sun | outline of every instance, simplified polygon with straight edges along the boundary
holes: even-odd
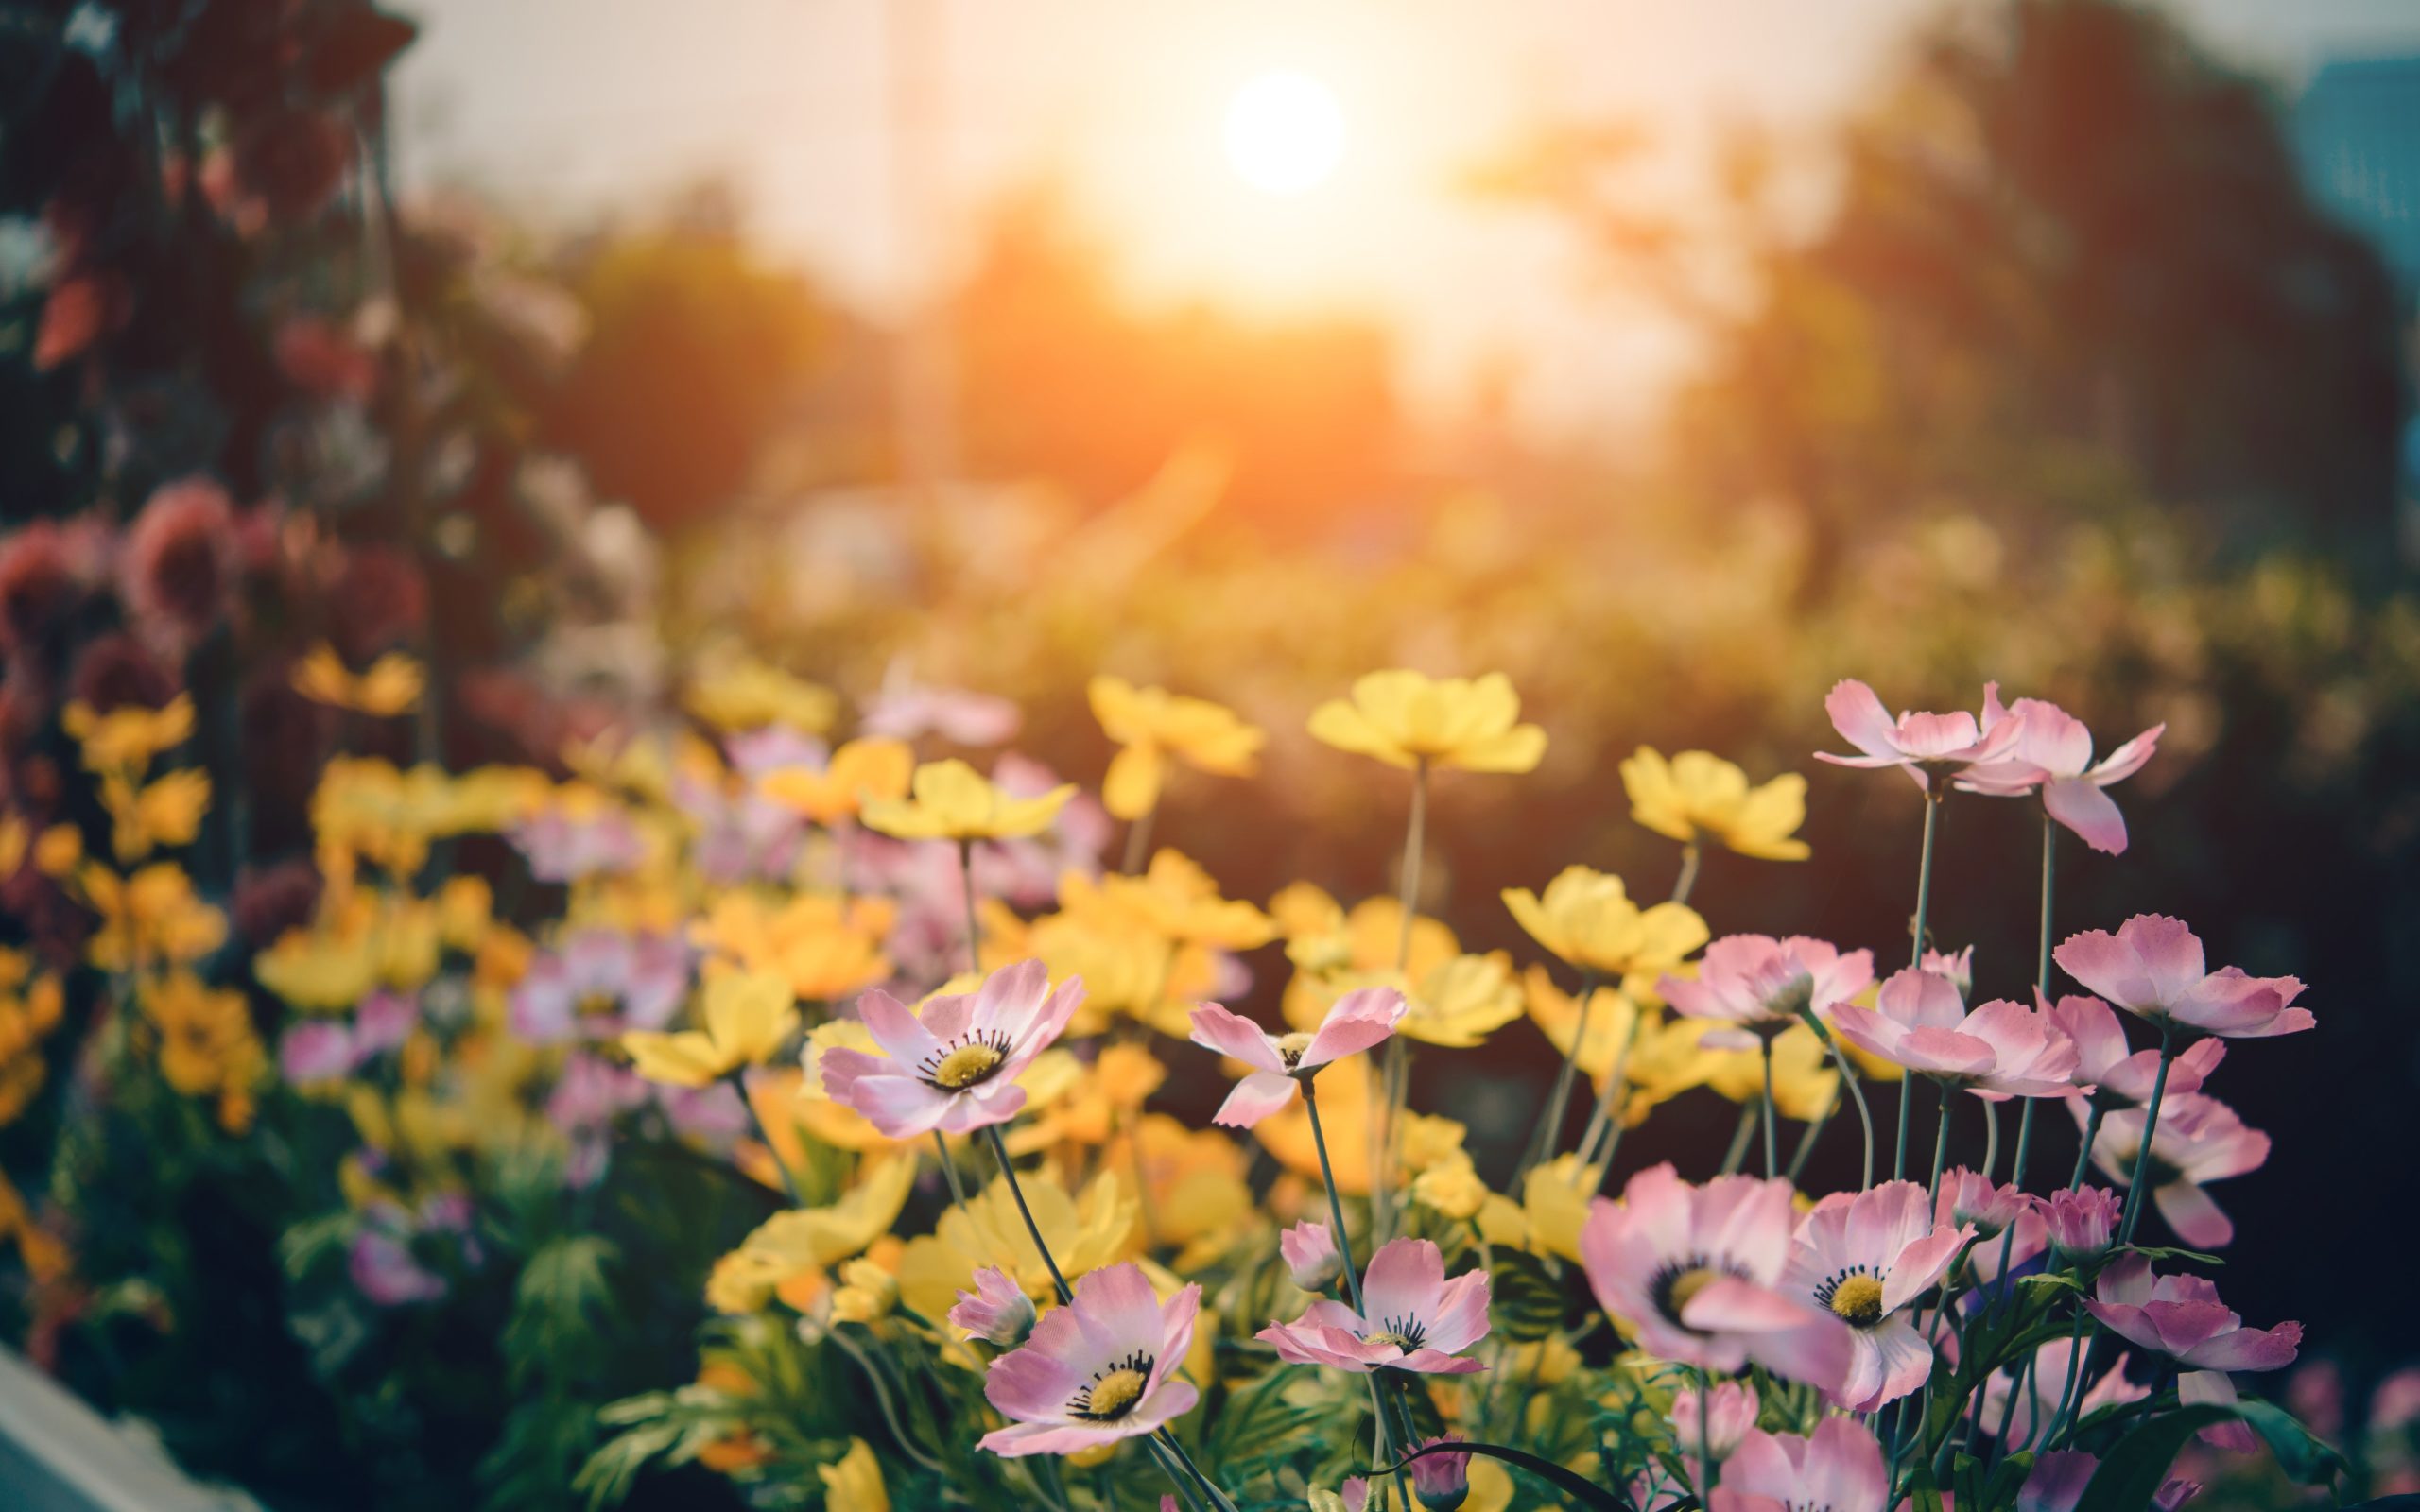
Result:
[[[1343,152],[1344,118],[1335,95],[1316,78],[1294,72],[1266,72],[1252,78],[1236,92],[1226,112],[1223,136],[1228,158],[1239,176],[1255,188],[1272,195],[1298,195],[1317,185],[1334,171]]]

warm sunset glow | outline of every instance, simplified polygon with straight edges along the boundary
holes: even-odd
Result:
[[[1254,77],[1235,94],[1225,117],[1224,139],[1230,163],[1246,181],[1268,194],[1297,195],[1318,184],[1333,172],[1341,155],[1344,124],[1341,111],[1333,94],[1318,80],[1298,73],[1275,72]]]

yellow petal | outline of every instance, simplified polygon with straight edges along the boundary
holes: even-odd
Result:
[[[1112,761],[1102,785],[1102,801],[1114,817],[1133,822],[1157,805],[1161,787],[1165,759],[1157,747],[1147,742],[1123,747]]]

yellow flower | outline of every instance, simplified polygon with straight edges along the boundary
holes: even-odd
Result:
[[[898,1301],[898,1287],[895,1275],[869,1258],[849,1261],[839,1268],[840,1284],[832,1294],[831,1317],[837,1322],[870,1324],[889,1315]]]
[[[1274,937],[1275,926],[1268,917],[1247,901],[1222,899],[1215,881],[1200,866],[1176,850],[1159,850],[1142,877],[1110,874],[1095,881],[1072,870],[1061,879],[1060,901],[1063,908],[1079,914],[1097,906],[1119,915],[1123,920],[1172,941],[1237,951],[1253,949]]]
[[[1597,1167],[1580,1168],[1577,1154],[1564,1154],[1532,1168],[1524,1178],[1522,1200],[1529,1246],[1535,1252],[1580,1263],[1579,1242],[1596,1189]]]
[[[485,879],[474,873],[463,873],[448,878],[440,887],[432,902],[441,942],[447,948],[467,955],[476,952],[488,936],[493,920],[493,890]]]
[[[1475,1217],[1491,1194],[1466,1157],[1459,1160],[1434,1166],[1414,1178],[1412,1189],[1414,1199],[1450,1219],[1461,1221]]]
[[[747,970],[781,977],[798,999],[830,1001],[850,995],[889,978],[893,968],[880,947],[895,918],[895,906],[889,899],[866,898],[847,902],[825,894],[800,895],[773,908],[758,894],[735,891],[714,902],[705,918],[690,926],[690,939],[704,950],[728,956]]]
[[[1774,1108],[1783,1117],[1801,1122],[1810,1121],[1829,1107],[1838,1088],[1838,1074],[1827,1052],[1815,1033],[1802,1022],[1790,1025],[1772,1040]],[[1715,1057],[1705,1072],[1705,1084],[1733,1102],[1745,1103],[1763,1095],[1763,1064],[1760,1051],[1743,1050],[1711,1053]]]
[[[146,786],[139,786],[120,771],[105,772],[100,780],[100,797],[112,820],[112,848],[119,864],[131,863],[162,846],[182,846],[193,842],[210,800],[211,785],[207,775],[198,768],[175,771]]]
[[[1246,1151],[1226,1134],[1215,1129],[1193,1129],[1167,1114],[1146,1115],[1103,1154],[1106,1167],[1138,1173],[1144,1194],[1139,1208],[1151,1247],[1176,1246],[1175,1265],[1187,1271],[1212,1263],[1258,1220],[1258,1211],[1246,1179],[1250,1162]]]
[[[1113,816],[1133,821],[1156,806],[1171,756],[1213,775],[1250,776],[1256,768],[1256,758],[1266,735],[1221,705],[1152,687],[1139,689],[1118,678],[1104,675],[1093,677],[1087,689],[1092,709],[1108,737],[1121,747],[1104,780],[1101,799]]]
[[[1452,1048],[1469,1048],[1481,1044],[1491,1033],[1523,1014],[1523,992],[1512,974],[1509,955],[1500,952],[1452,956],[1409,982],[1392,972],[1347,973],[1319,978],[1313,990],[1299,999],[1289,994],[1283,1006],[1293,1028],[1312,1032],[1334,998],[1357,988],[1374,985],[1394,986],[1404,990],[1408,1005],[1398,1032],[1424,1042]]]
[[[807,1272],[818,1272],[864,1251],[896,1221],[914,1180],[916,1160],[895,1156],[872,1166],[856,1186],[831,1206],[785,1211],[766,1220],[717,1266],[709,1297],[719,1311],[755,1312],[781,1284]],[[723,1303],[752,1300],[754,1305],[727,1307]]]
[[[776,725],[809,733],[820,733],[829,728],[838,712],[838,697],[828,689],[752,659],[741,657],[698,678],[689,688],[686,702],[689,711],[709,725],[726,732],[746,732]]]
[[[1077,788],[1066,783],[1032,799],[1012,799],[963,761],[953,758],[919,765],[913,773],[910,799],[870,801],[863,807],[863,823],[879,832],[902,839],[994,840],[1029,837],[1049,827]]]
[[[80,744],[83,764],[89,771],[141,769],[161,753],[189,739],[194,728],[194,709],[189,696],[181,694],[158,710],[130,704],[100,715],[80,700],[67,704],[60,718],[67,733]]]
[[[1364,900],[1347,914],[1331,896],[1311,884],[1297,882],[1271,898],[1270,912],[1287,944],[1288,956],[1297,969],[1287,988],[1283,1014],[1295,1028],[1314,1027],[1337,993],[1322,989],[1321,983],[1338,974],[1388,972],[1394,969],[1401,932],[1402,907],[1392,896]],[[1406,973],[1417,981],[1461,953],[1459,942],[1452,929],[1433,918],[1415,916]]]
[[[1740,854],[1771,860],[1803,860],[1811,853],[1808,845],[1793,836],[1805,818],[1806,778],[1789,772],[1753,789],[1739,766],[1705,751],[1684,751],[1668,761],[1652,747],[1643,747],[1619,765],[1636,823],[1685,844],[1710,836]]]
[[[1528,1014],[1562,1056],[1569,1057],[1593,1084],[1601,1088],[1632,1040],[1640,1018],[1640,1006],[1626,994],[1613,987],[1599,987],[1590,995],[1585,1038],[1575,1057],[1571,1046],[1581,1028],[1581,1006],[1577,998],[1559,989],[1544,965],[1532,965],[1523,976]]]
[[[222,912],[199,901],[186,873],[171,862],[147,865],[125,879],[98,865],[85,864],[76,878],[86,903],[101,918],[101,925],[86,944],[90,963],[106,971],[128,971],[154,962],[187,964],[214,952],[226,940],[226,922]]]
[[[137,998],[144,1017],[160,1037],[159,1065],[163,1077],[177,1091],[188,1096],[216,1095],[218,1099],[221,1123],[235,1131],[250,1122],[252,1085],[267,1064],[241,991],[210,988],[187,971],[144,982]]]
[[[375,717],[394,717],[413,710],[424,690],[424,671],[418,662],[399,650],[381,655],[358,677],[348,670],[332,645],[322,642],[294,665],[291,680],[296,691],[317,702]]]
[[[1498,672],[1477,679],[1433,679],[1411,669],[1368,673],[1355,681],[1350,700],[1329,700],[1313,711],[1309,733],[1326,745],[1409,769],[1421,763],[1483,772],[1526,773],[1537,767],[1547,747],[1546,733],[1536,725],[1518,724],[1519,699],[1508,679]]]
[[[857,815],[866,801],[896,801],[908,793],[915,763],[912,748],[903,741],[875,737],[850,741],[833,751],[826,766],[821,771],[803,766],[784,766],[766,775],[758,785],[765,797],[814,821],[827,825]]]
[[[890,1512],[890,1503],[881,1476],[878,1460],[869,1445],[863,1439],[852,1438],[849,1451],[838,1462],[816,1468],[824,1488],[823,1504],[827,1512]]]
[[[1351,1195],[1367,1195],[1370,1191],[1372,1075],[1367,1057],[1358,1056],[1331,1063],[1314,1074],[1321,1117],[1339,1192]],[[1451,1120],[1406,1111],[1397,1121],[1398,1168],[1412,1175],[1461,1159],[1464,1126]],[[1321,1177],[1321,1168],[1305,1108],[1300,1099],[1252,1127],[1253,1136],[1288,1170],[1316,1183]]]
[[[0,881],[14,876],[26,859],[32,845],[32,834],[25,820],[13,814],[0,816]]]
[[[1662,902],[1643,910],[1628,899],[1621,879],[1576,865],[1567,867],[1547,885],[1543,897],[1522,888],[1507,889],[1500,896],[1515,919],[1533,938],[1567,963],[1621,979],[1634,991],[1651,991],[1655,980],[1709,939],[1708,926],[1696,912],[1678,902]]]
[[[1005,1181],[996,1179],[983,1192],[942,1212],[933,1233],[908,1240],[899,1275],[902,1302],[930,1319],[944,1316],[959,1290],[972,1290],[975,1270],[985,1265],[998,1266],[1036,1298],[1050,1295],[1052,1281]],[[1073,1197],[1047,1172],[1020,1176],[1021,1187],[1045,1241],[1064,1274],[1075,1276],[1128,1256],[1139,1215],[1136,1202],[1114,1172],[1102,1171],[1084,1190],[1080,1198]]]
[[[31,853],[36,869],[45,876],[55,879],[63,878],[76,869],[83,858],[82,835],[73,825],[61,823],[46,828],[34,841]]]
[[[797,1027],[798,1014],[786,981],[770,974],[728,970],[706,977],[702,990],[704,1029],[670,1033],[629,1032],[620,1040],[640,1074],[650,1080],[697,1090],[747,1066],[771,1058]]]

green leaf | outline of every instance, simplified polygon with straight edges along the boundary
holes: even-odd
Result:
[[[2224,1261],[2220,1257],[2190,1249],[2168,1246],[2133,1246],[2128,1247],[2133,1252],[2152,1261],[2181,1261],[2214,1266],[2223,1265]]]
[[[1433,1453],[1451,1452],[1474,1453],[1496,1459],[1526,1471],[1584,1506],[1611,1512],[1631,1512],[1625,1501],[1559,1465],[1512,1448],[1466,1440],[1444,1440],[1426,1446],[1392,1466],[1373,1469],[1372,1478],[1400,1471],[1410,1463]]]
[[[2204,1428],[2238,1418],[2237,1409],[2217,1405],[2187,1407],[2148,1420],[2125,1435],[2100,1462],[2077,1505],[2076,1512],[2143,1512],[2158,1490],[2185,1444]]]
[[[1491,1274],[1491,1309],[1496,1331],[1520,1344],[1533,1344],[1550,1336],[1560,1328],[1564,1311],[1564,1289],[1544,1260],[1521,1250],[1498,1250]]]
[[[2296,1418],[2272,1403],[2255,1398],[2244,1398],[2235,1404],[2237,1413],[2263,1437],[2286,1473],[2298,1483],[2315,1485],[2330,1482],[2349,1468],[2344,1458],[2337,1450],[2311,1435]]]

